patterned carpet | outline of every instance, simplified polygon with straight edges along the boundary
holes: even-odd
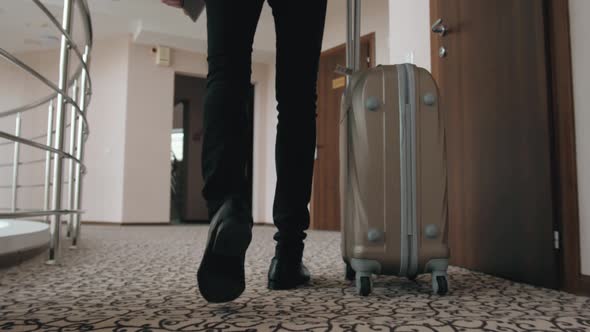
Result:
[[[379,277],[375,282],[374,294],[367,298],[358,298],[353,286],[343,279],[343,266],[339,252],[339,235],[331,232],[312,232],[307,242],[306,261],[313,275],[313,283],[308,287],[292,291],[275,292],[266,289],[266,275],[269,261],[273,252],[272,227],[256,227],[247,262],[248,289],[238,301],[223,305],[209,305],[199,296],[195,281],[195,273],[207,230],[202,226],[117,227],[85,226],[81,248],[76,251],[64,250],[63,267],[53,267],[42,264],[44,256],[8,269],[0,270],[0,331],[291,331],[562,331],[590,331],[590,299],[514,283],[461,269],[453,268],[450,272],[451,295],[446,297],[431,296],[428,276],[421,276],[416,283],[392,277]]]

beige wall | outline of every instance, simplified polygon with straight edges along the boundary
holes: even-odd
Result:
[[[431,69],[430,48],[430,0],[389,0],[390,37],[390,59],[391,63],[399,63],[412,62],[429,70]]]
[[[129,40],[126,36],[119,38],[96,42],[92,57],[91,70],[93,85],[93,94],[89,110],[88,117],[91,132],[86,145],[85,161],[89,170],[84,179],[82,207],[86,212],[82,220],[106,222],[121,222],[123,217],[123,191],[124,177],[123,168],[125,157],[125,123],[129,52]]]
[[[590,133],[587,129],[590,124],[590,44],[587,39],[590,32],[590,21],[588,21],[590,13],[590,0],[570,0],[571,30],[573,66],[574,92],[576,127],[576,138],[578,173],[578,181],[580,216],[580,230],[582,270],[583,274],[590,275]]]
[[[97,221],[120,221],[122,208],[122,186],[123,138],[126,91],[128,38],[120,38],[104,42],[96,41],[91,71],[93,82],[93,93],[92,102],[88,115],[88,120],[91,125],[91,133],[86,148],[86,161],[88,172],[84,179],[84,195],[82,206],[86,213],[83,219]],[[0,60],[0,108],[4,109],[27,103],[49,94],[50,90],[5,62]],[[56,81],[58,56],[56,50],[19,54],[19,58],[54,82]],[[47,104],[23,115],[22,137],[32,137],[46,132]],[[43,207],[43,190],[38,188],[19,189],[18,198],[18,207],[28,209],[33,208],[38,209]],[[21,166],[19,177],[19,184],[43,184],[44,164]],[[44,153],[22,145],[21,159],[24,162],[44,158]],[[12,161],[12,146],[0,146],[0,163]],[[0,120],[0,129],[14,133],[14,116]],[[11,180],[11,173],[9,169],[0,169],[1,185],[9,184]],[[0,194],[0,206],[4,207],[10,205],[9,191],[3,190]],[[66,133],[65,145],[69,144],[69,134]],[[77,61],[72,60],[71,67],[77,66]],[[45,137],[37,142],[45,143]],[[68,191],[64,189],[64,198]]]
[[[22,99],[22,93],[24,86],[24,79],[20,73],[16,68],[4,61],[0,61],[0,109],[4,111],[20,104]],[[13,144],[7,144],[5,139],[0,139],[0,164],[8,164],[12,162],[12,158]],[[15,126],[15,116],[11,116],[0,119],[0,130],[13,134]],[[4,166],[0,168],[0,186],[6,186],[11,185],[12,169]],[[5,189],[0,189],[0,209],[10,208],[11,204],[11,195],[9,190]],[[11,80],[4,79],[11,76]]]
[[[137,222],[146,223],[168,222],[170,218],[170,135],[172,128],[174,77],[174,71],[170,68],[157,66],[151,48],[130,44],[127,87],[128,91],[125,126],[125,150],[123,196],[123,221],[127,223],[133,223]]]

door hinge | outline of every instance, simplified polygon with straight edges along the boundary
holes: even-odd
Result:
[[[560,248],[560,232],[558,231],[554,231],[554,249],[559,250]]]

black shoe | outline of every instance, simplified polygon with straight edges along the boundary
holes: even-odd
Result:
[[[309,271],[302,262],[303,244],[302,242],[289,245],[282,243],[277,244],[277,247],[269,269],[268,278],[268,288],[274,290],[284,290],[293,289],[306,284],[310,281],[310,275]]]
[[[245,254],[251,241],[252,233],[252,218],[246,205],[236,199],[228,199],[219,209],[212,219],[210,224],[208,242],[197,275],[199,289],[202,295],[208,302],[219,303],[232,301],[240,296],[245,288],[245,275],[244,266]]]

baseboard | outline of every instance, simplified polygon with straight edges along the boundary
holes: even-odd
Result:
[[[188,225],[186,226],[195,225],[208,225],[208,221],[194,220],[190,220],[184,222],[180,224],[173,224],[170,222],[146,223],[122,222],[98,221],[82,221],[83,225],[108,226],[167,226],[171,226]],[[262,222],[254,222],[254,225],[259,226],[270,227],[274,227],[274,224],[270,223]]]
[[[578,281],[577,294],[586,296],[590,296],[590,276],[582,275],[581,275]]]
[[[259,226],[271,227],[275,227],[275,225],[271,223],[261,222],[254,222],[254,225]]]
[[[122,222],[121,225],[124,226],[165,226],[172,225],[171,222],[152,222],[154,223],[146,222]]]
[[[93,225],[110,226],[120,226],[121,224],[120,222],[102,221],[81,221],[81,224],[84,225]]]
[[[82,221],[83,226],[84,225],[90,225],[111,226],[160,226],[171,225],[171,223],[169,222],[157,222],[153,223],[145,222],[121,222],[99,221]]]
[[[183,225],[190,224],[207,224],[210,222],[207,220],[202,220],[192,219],[190,220],[181,220],[183,221],[177,224]]]

